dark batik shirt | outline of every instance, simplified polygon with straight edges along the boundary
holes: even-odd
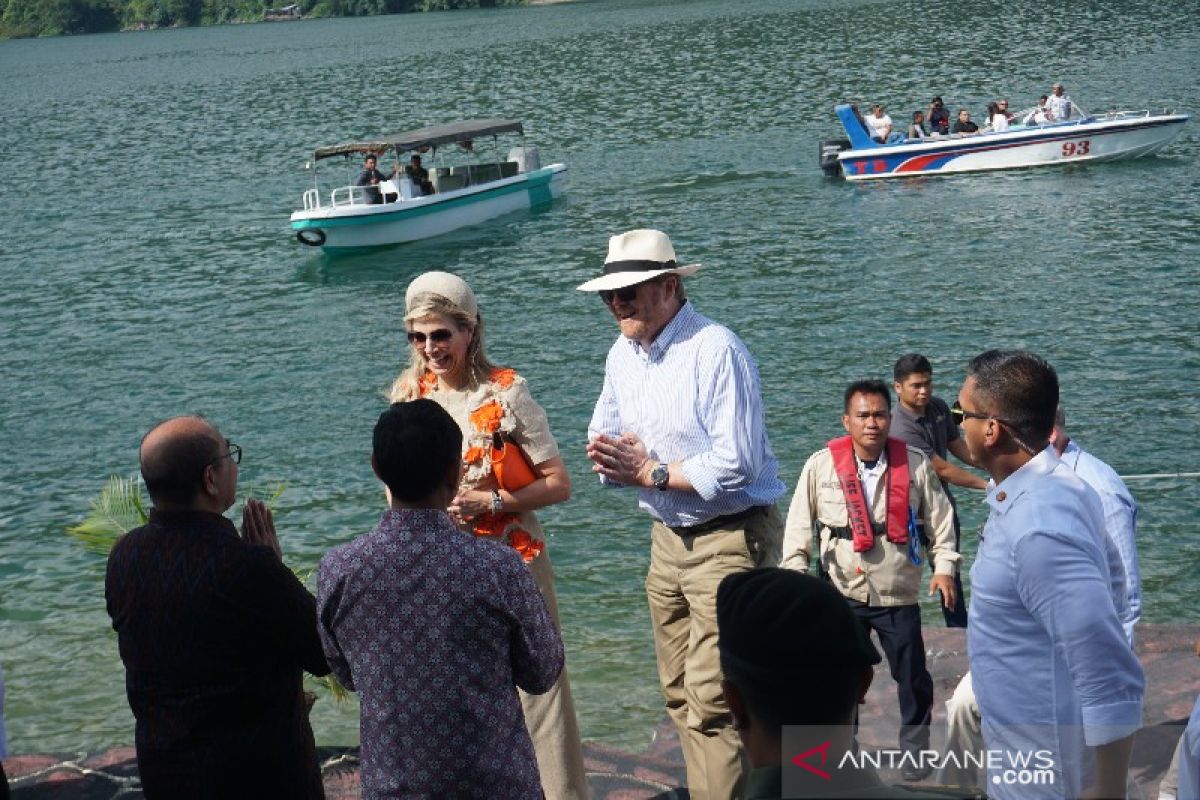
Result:
[[[106,601],[126,671],[127,696],[136,721],[135,737],[140,774],[146,798],[320,798],[324,796],[301,683],[303,669],[321,676],[329,672],[316,631],[315,599],[268,547],[246,543],[226,517],[206,512],[152,512],[149,523],[119,538],[109,557],[105,588]]]
[[[514,549],[461,532],[444,512],[432,510],[388,510],[376,530],[325,554],[318,571],[318,614],[321,639],[335,676],[359,695],[363,797],[442,800],[446,798],[531,799],[542,797],[539,774],[516,688],[540,694],[552,688],[564,664],[563,645],[529,571]]]

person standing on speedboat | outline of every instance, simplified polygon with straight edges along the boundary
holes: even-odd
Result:
[[[1051,121],[1063,121],[1069,119],[1071,115],[1071,101],[1069,97],[1064,94],[1064,89],[1063,84],[1057,82],[1053,84],[1051,95],[1047,99],[1046,107],[1047,111],[1047,115]]]

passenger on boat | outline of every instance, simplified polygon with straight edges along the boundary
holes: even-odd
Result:
[[[961,109],[958,113],[957,118],[951,129],[951,133],[966,134],[973,134],[979,131],[978,125],[970,120],[969,112],[965,109]]]
[[[988,125],[993,132],[1003,132],[1009,130],[1009,121],[1006,108],[1001,106],[1000,102],[989,103],[988,110]]]
[[[923,139],[928,137],[928,133],[924,125],[924,114],[920,111],[913,112],[912,123],[908,129],[907,138],[912,139]]]
[[[1048,114],[1046,108],[1048,97],[1047,95],[1041,95],[1037,107],[1026,116],[1023,120],[1023,125],[1039,125],[1044,124],[1049,121]]]
[[[411,156],[410,162],[405,168],[405,172],[412,182],[419,188],[423,195],[429,195],[435,192],[434,186],[430,180],[428,170],[422,166],[422,161],[420,155],[415,154]]]
[[[872,108],[872,114],[866,118],[866,122],[870,130],[871,137],[875,142],[884,143],[887,139],[893,128],[893,121],[884,111],[883,105],[875,104]]]
[[[372,204],[379,204],[383,202],[383,197],[378,187],[379,183],[388,179],[385,175],[376,168],[377,160],[375,154],[368,154],[364,159],[363,169],[355,182],[355,186],[364,187],[368,202]]]
[[[933,96],[928,115],[930,133],[944,135],[949,134],[950,123],[949,114],[940,96]]]
[[[1052,121],[1063,121],[1069,119],[1071,114],[1071,101],[1069,97],[1064,94],[1064,88],[1062,83],[1054,83],[1052,89],[1052,93],[1047,99],[1046,105],[1048,118]]]

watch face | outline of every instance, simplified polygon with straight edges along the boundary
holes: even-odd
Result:
[[[650,476],[652,481],[657,488],[664,488],[669,478],[669,469],[667,464],[660,464],[653,469]]]

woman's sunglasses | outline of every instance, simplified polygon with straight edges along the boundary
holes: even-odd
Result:
[[[407,339],[410,345],[425,346],[427,339],[435,344],[443,344],[449,341],[453,336],[453,331],[446,329],[437,329],[427,334],[416,331],[409,331],[407,334]]]

